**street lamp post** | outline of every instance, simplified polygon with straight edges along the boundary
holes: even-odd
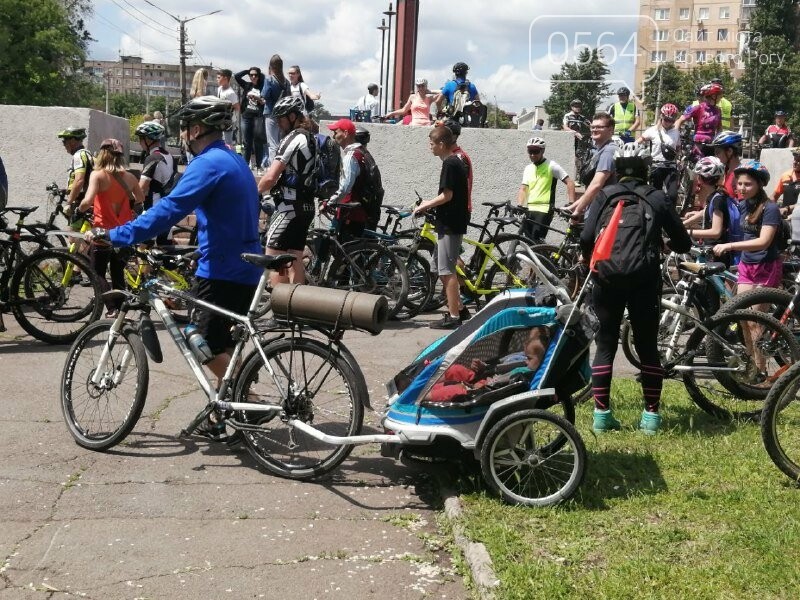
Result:
[[[159,10],[179,23],[179,40],[180,76],[181,98],[181,104],[186,104],[186,57],[192,53],[190,52],[187,53],[185,46],[186,38],[185,25],[189,22],[203,17],[208,16],[222,12],[220,9],[199,15],[186,19],[182,19],[164,10],[149,0],[144,1]]]
[[[384,115],[388,112],[389,89],[390,69],[389,67],[391,54],[392,38],[391,26],[392,22],[392,16],[398,14],[392,8],[392,4],[390,1],[388,10],[383,12],[383,14],[387,15],[389,20],[388,27],[388,46],[386,54],[386,93],[384,97]]]
[[[381,24],[377,29],[381,31],[382,34],[381,39],[381,54],[380,63],[379,96],[379,101],[378,106],[380,107],[383,102],[384,88],[383,74],[384,72],[384,60],[385,40],[386,32],[389,28],[386,26],[385,19],[382,19]],[[385,110],[383,114],[387,114]]]

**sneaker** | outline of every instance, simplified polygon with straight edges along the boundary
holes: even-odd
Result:
[[[593,416],[593,431],[596,433],[602,433],[614,430],[621,430],[621,423],[615,418],[611,410],[602,410],[594,409]]]
[[[225,424],[222,422],[215,422],[209,417],[196,428],[194,433],[200,436],[205,437],[213,441],[219,441],[226,436]]]
[[[639,425],[639,430],[648,435],[653,435],[658,432],[662,419],[661,414],[644,410],[642,413]]]
[[[459,312],[459,320],[463,322],[468,320],[471,318],[471,314],[469,310],[466,306],[463,306]]]
[[[429,326],[429,328],[434,329],[449,330],[456,329],[460,326],[461,322],[460,318],[454,318],[448,312],[443,318],[438,321],[432,322]]]

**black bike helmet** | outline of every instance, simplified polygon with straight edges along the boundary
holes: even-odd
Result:
[[[179,120],[181,127],[185,127],[193,123],[199,122],[209,127],[223,131],[228,129],[232,126],[233,106],[231,102],[212,96],[203,96],[191,100],[176,112],[175,118]]]
[[[135,130],[135,135],[153,140],[160,140],[165,133],[165,129],[163,125],[154,121],[146,121],[137,126]]]
[[[305,106],[304,102],[299,96],[287,96],[278,100],[273,107],[272,118],[275,118],[287,116],[292,113],[300,115],[304,114]]]
[[[371,137],[369,130],[366,129],[360,126],[356,126],[355,141],[363,145],[367,145],[370,141]]]
[[[774,116],[777,117],[787,117],[787,112],[781,109],[777,109],[776,111],[775,109]]]
[[[630,95],[630,89],[624,86],[620,87],[617,91],[617,95]]]
[[[469,66],[463,62],[456,62],[453,67],[453,73],[457,75],[461,74],[465,74],[469,71]]]

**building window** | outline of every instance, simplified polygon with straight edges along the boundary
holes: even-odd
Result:
[[[660,51],[651,51],[651,62],[655,63],[666,62],[666,53],[665,49]]]
[[[706,61],[706,51],[697,51],[696,54],[696,62],[699,63],[705,63]]]
[[[697,34],[697,41],[699,42],[703,42],[708,41],[708,30],[706,29],[698,29]]]
[[[682,20],[689,20],[690,18],[690,8],[680,8],[679,11],[679,19]]]
[[[661,9],[655,9],[655,20],[664,20],[668,21],[670,18],[670,8],[663,8]]]
[[[669,37],[669,32],[666,30],[657,30],[653,32],[653,37],[654,41],[668,41]]]
[[[730,17],[730,8],[728,7],[720,7],[719,12],[719,18],[722,19],[729,19]]]
[[[728,41],[728,31],[727,27],[722,29],[718,29],[717,36],[717,41],[725,42]]]
[[[688,30],[679,29],[675,31],[675,41],[691,41],[691,36]]]
[[[708,20],[709,18],[709,8],[699,8],[698,11],[698,20]]]
[[[140,75],[140,71],[135,69],[133,73],[135,77],[139,77]]]
[[[742,6],[747,7],[755,7],[756,5],[756,0],[742,0]]]
[[[678,63],[684,63],[686,62],[686,58],[687,52],[684,50],[677,50],[679,51],[675,51],[675,62]]]
[[[755,7],[753,6],[743,6],[741,10],[740,17],[743,22],[747,22],[751,19],[753,11]]]
[[[119,86],[121,82],[120,83],[120,79],[116,79],[115,81],[115,85]]]

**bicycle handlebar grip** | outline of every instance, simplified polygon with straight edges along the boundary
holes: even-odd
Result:
[[[342,329],[361,329],[373,334],[380,334],[388,318],[389,309],[387,299],[383,296],[345,290],[325,289],[323,294],[319,287],[299,284],[279,284],[273,289],[271,299],[273,312],[276,319],[327,326],[332,326]]]

